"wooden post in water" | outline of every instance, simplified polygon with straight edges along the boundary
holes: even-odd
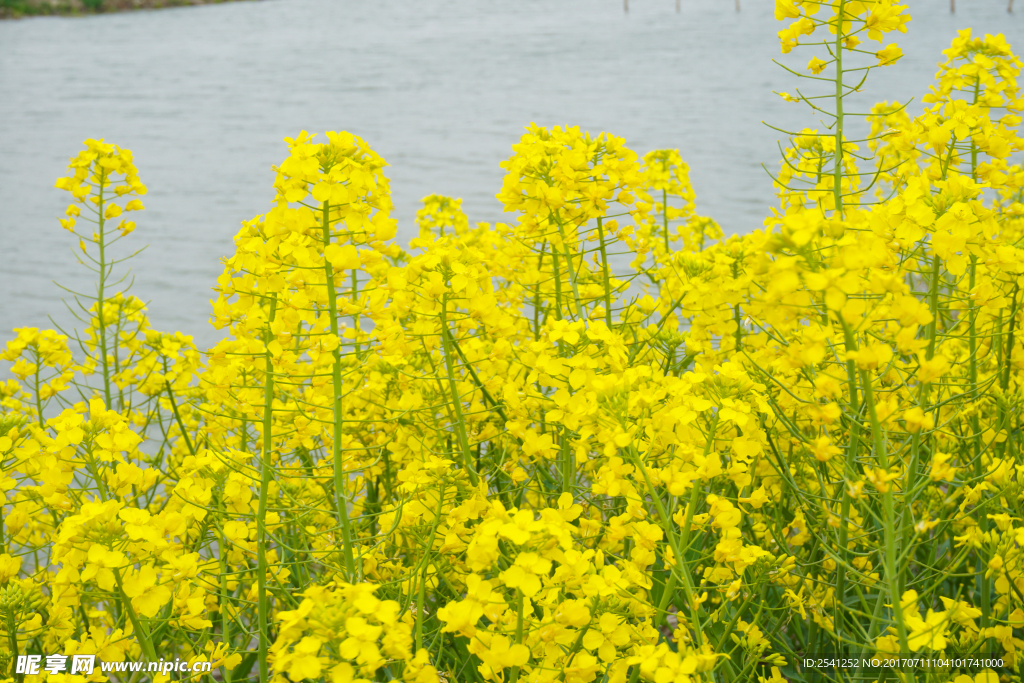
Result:
[[[738,12],[740,11],[740,0],[735,0],[735,5],[737,13]]]
[[[627,13],[629,12],[629,0],[624,0],[624,12]]]
[[[680,0],[676,0],[676,12],[679,13],[680,11]],[[1012,5],[1012,0],[1011,1],[1011,7]]]
[[[955,13],[955,0],[950,0],[950,9],[951,13]]]
[[[1013,9],[1013,4],[1014,0],[1009,0],[1008,9],[1008,13],[1011,13],[1012,15]]]

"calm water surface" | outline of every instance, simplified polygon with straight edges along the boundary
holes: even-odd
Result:
[[[93,280],[76,261],[74,240],[57,225],[69,195],[52,187],[86,137],[102,138],[133,150],[141,177],[150,189],[132,244],[150,247],[134,261],[135,294],[149,302],[154,328],[187,332],[205,349],[219,336],[208,324],[210,292],[241,221],[269,209],[273,165],[287,154],[282,138],[306,131],[348,130],[365,138],[389,163],[400,240],[413,236],[413,218],[423,196],[435,192],[462,197],[471,221],[508,221],[494,197],[503,178],[500,166],[528,123],[572,125],[622,136],[640,155],[654,148],[678,147],[689,164],[701,214],[714,216],[729,233],[758,229],[774,200],[770,182],[760,164],[777,165],[779,134],[761,124],[821,127],[805,107],[784,103],[772,90],[794,90],[796,80],[770,61],[780,57],[770,0],[744,0],[738,14],[732,0],[682,0],[678,15],[673,0],[633,0],[626,16],[619,0],[264,0],[201,7],[78,18],[43,18],[0,23],[0,342],[16,327],[68,322],[54,279],[71,288],[89,289]],[[874,72],[861,111],[877,100],[905,100],[926,92],[943,50],[961,27],[1004,35],[1024,53],[1024,6],[1008,16],[1005,0],[959,0],[953,17],[945,0],[917,0],[908,34],[897,39],[907,56],[896,66]]]

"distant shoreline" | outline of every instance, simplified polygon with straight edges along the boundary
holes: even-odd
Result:
[[[12,19],[41,16],[80,16],[119,12],[141,9],[155,9],[173,7],[214,4],[240,0],[0,0],[0,19]]]

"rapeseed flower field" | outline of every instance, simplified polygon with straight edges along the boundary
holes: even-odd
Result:
[[[807,105],[825,127],[792,132],[774,179],[780,199],[760,230],[726,238],[714,220],[698,214],[688,168],[676,149],[639,155],[613,135],[531,125],[513,149],[498,196],[513,221],[472,225],[455,197],[427,196],[408,247],[397,244],[385,161],[360,138],[341,131],[287,138],[270,211],[243,224],[216,284],[211,322],[226,336],[204,354],[184,334],[151,330],[143,303],[127,293],[111,245],[134,236],[146,189],[128,149],[89,139],[56,186],[72,196],[61,225],[77,238],[82,261],[97,273],[96,293],[74,295],[85,328],[75,334],[21,327],[1,355],[16,378],[0,384],[0,673],[6,681],[162,683],[170,678],[273,682],[697,683],[880,680],[986,683],[1019,681],[1024,637],[1024,460],[1022,456],[1024,219],[1019,61],[1002,36],[957,35],[916,117],[903,104],[882,102],[868,113],[843,110],[875,68],[894,68],[902,54],[891,34],[907,31],[908,10],[893,0],[775,0],[782,52],[805,51],[810,61],[786,100]],[[159,660],[183,663],[154,673],[109,664]],[[866,115],[871,132],[864,140],[847,136]],[[85,655],[105,666],[71,666]]]

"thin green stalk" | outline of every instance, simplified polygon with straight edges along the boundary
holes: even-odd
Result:
[[[610,271],[606,249],[606,244],[603,229],[603,218],[597,217],[597,227],[599,238],[601,260],[604,292],[606,324],[610,330],[612,326],[612,309],[611,302]]]
[[[145,656],[151,661],[156,661],[157,657],[155,649],[151,640],[149,632],[144,623],[140,620],[135,611],[130,598],[128,598],[124,590],[120,572],[120,568],[113,568],[112,571],[118,590],[121,596],[121,602],[139,640],[140,646]]]
[[[903,502],[900,527],[901,545],[908,546],[913,540],[913,515],[910,514],[914,500],[910,497],[917,484],[917,471],[919,466],[921,446],[921,434],[919,430],[911,436],[910,462],[906,472],[906,480],[903,487],[905,498]],[[936,254],[933,259],[933,265],[930,282],[929,307],[932,318],[928,330],[929,339],[926,349],[926,360],[930,361],[934,356],[937,342],[939,313],[938,309],[939,287],[941,280],[941,260]],[[914,558],[909,551],[903,553],[904,560],[900,562],[897,572],[900,578],[900,593],[906,588],[904,580],[910,561]],[[922,383],[919,388],[918,397],[918,405],[926,411],[929,404],[930,383]]]
[[[739,302],[734,307],[734,316],[735,330],[734,335],[736,352],[742,352],[743,348],[742,341],[743,336],[741,323],[742,317]],[[733,262],[732,273],[734,280],[738,279],[739,273],[738,260]]]
[[[192,456],[196,455],[196,451],[192,443],[182,419],[180,413],[177,403],[176,397],[170,382],[165,382],[166,390],[168,394],[173,414],[181,432],[189,452]],[[164,362],[164,371],[167,372],[166,359]]]
[[[561,670],[557,679],[560,683],[564,681],[566,676],[566,665],[571,664],[582,646],[583,640],[594,622],[593,619],[585,624],[578,632],[577,637],[572,646],[562,659],[563,663]],[[592,613],[597,607],[600,598],[595,597],[592,602],[591,607]]]
[[[333,357],[332,370],[333,398],[332,404],[334,428],[332,444],[332,457],[334,465],[334,481],[337,515],[342,532],[343,552],[347,580],[353,582],[358,579],[353,554],[350,522],[348,514],[347,491],[342,455],[343,423],[343,412],[342,408],[343,388],[341,369],[341,347],[338,324],[337,303],[333,268],[329,260],[324,258],[329,318],[331,334],[339,340],[332,353]],[[330,203],[325,201],[322,206],[321,228],[324,249],[331,243],[330,218]]]
[[[425,582],[431,554],[435,541],[438,528],[443,518],[442,514],[446,490],[446,483],[442,480],[438,496],[438,501],[430,534],[424,546],[425,550],[415,569],[412,573],[413,577],[422,574],[420,589],[420,601],[418,605],[417,628],[424,609],[423,585]],[[403,615],[410,603],[403,600],[402,609]],[[409,600],[411,601],[411,585]]]
[[[572,452],[569,447],[569,439],[566,433],[567,429],[563,426],[560,430],[559,456],[562,479],[562,492],[572,493],[575,480],[575,471]]]
[[[97,317],[99,330],[102,376],[104,387],[105,409],[112,410],[112,402],[110,384],[110,374],[107,353],[106,324],[104,318],[104,303],[107,268],[105,253],[105,237],[104,190],[106,171],[101,171],[99,178],[98,213],[99,276],[98,287]]]
[[[231,649],[231,639],[230,620],[228,614],[229,593],[227,585],[228,574],[227,557],[227,552],[219,552],[218,557],[220,568],[220,602],[219,607],[221,626],[221,640],[226,648]],[[230,667],[223,667],[225,683],[232,683],[232,672]]]
[[[259,669],[260,683],[267,683],[269,676],[268,665],[269,633],[268,629],[269,611],[269,601],[267,593],[267,560],[266,556],[267,534],[266,528],[267,500],[272,471],[272,438],[273,416],[274,376],[272,356],[269,346],[272,337],[271,326],[276,315],[277,297],[274,293],[271,297],[269,318],[265,331],[265,360],[263,438],[261,457],[261,478],[256,519],[257,529],[257,572]]]
[[[843,216],[842,183],[843,171],[842,167],[843,153],[844,114],[843,105],[843,51],[845,8],[846,0],[839,0],[839,5],[836,12],[837,23],[834,53],[835,59],[836,76],[835,81],[836,86],[835,95],[836,120],[835,127],[835,156],[833,173],[835,214],[842,220]]]
[[[357,357],[359,356],[361,349],[358,338],[358,334],[360,330],[360,316],[357,310],[353,315],[354,350]],[[354,302],[358,300],[358,269],[353,268],[351,274],[352,292],[351,297]]]
[[[239,435],[240,445],[240,450],[243,454],[247,452],[248,444],[248,437],[247,433],[248,425],[248,419],[246,414],[242,415]],[[243,371],[241,379],[241,383],[243,386],[247,385],[247,373]]]
[[[883,561],[891,606],[895,620],[902,652],[910,652],[906,628],[900,603],[899,578],[896,568],[897,555],[893,488],[891,483],[883,494],[883,515],[884,549]],[[870,419],[877,466],[883,470],[888,472],[888,459],[884,439],[875,404],[871,382],[866,370],[860,370],[860,378],[863,389],[865,403]],[[911,671],[911,679],[915,678]]]
[[[677,540],[675,535],[671,529],[671,518],[664,506],[663,502],[651,483],[645,469],[641,469],[642,473],[662,522],[665,526],[668,539],[676,561],[673,573],[677,574],[682,581],[683,589],[688,605],[696,643],[699,647],[703,645],[703,630],[696,601],[695,587],[685,565],[685,555],[692,518],[692,512],[696,505],[696,494],[698,488],[695,482],[692,484],[691,503],[687,511],[687,519],[683,529],[683,540]]]
[[[682,581],[684,593],[687,600],[696,643],[698,647],[703,645],[703,631],[695,598],[695,589],[692,583],[692,578],[686,570],[685,555],[688,545],[693,515],[697,502],[698,487],[695,481],[691,485],[691,493],[685,521],[682,527],[682,539],[677,538],[673,528],[672,520],[659,494],[652,483],[640,456],[634,447],[630,446],[629,451],[636,466],[642,475],[661,521],[676,562],[672,570],[673,574],[677,574]],[[719,418],[717,412],[712,421],[704,450],[704,458],[709,454],[714,442]]]
[[[522,644],[524,627],[524,599],[521,589],[517,589],[517,622],[515,636],[515,640],[516,644]],[[517,683],[521,668],[517,665],[512,668],[510,679],[510,683]]]
[[[849,560],[848,538],[851,501],[849,487],[843,486],[839,539],[839,553],[842,560],[837,567],[836,600],[836,625],[837,635],[841,637],[844,629],[846,589],[846,567]],[[856,471],[856,460],[859,447],[860,433],[860,422],[858,417],[860,410],[856,376],[856,367],[852,358],[846,361],[849,399],[850,435],[843,471],[848,475]],[[844,322],[843,326],[847,351],[855,350],[856,344],[849,326]]]
[[[536,290],[534,291],[533,310],[533,333],[535,341],[539,340],[540,332],[540,304],[541,294],[540,283],[538,282]],[[538,260],[537,269],[538,273],[542,273],[543,262],[547,243],[542,244],[541,250],[538,256]]]
[[[931,360],[934,356],[937,342],[938,330],[938,307],[939,285],[941,277],[941,260],[936,253],[933,258],[933,267],[931,276],[929,296],[929,308],[932,318],[928,330],[928,343],[926,351],[926,359]]]
[[[555,293],[555,320],[563,320],[562,307],[560,264],[560,260],[559,253],[556,247],[552,243],[552,253],[553,273]]]
[[[671,249],[668,218],[667,213],[668,209],[667,194],[667,190],[663,188],[663,221],[664,239],[666,251],[666,255],[671,253]]]
[[[566,261],[569,280],[573,294],[576,311],[578,319],[582,321],[586,320],[582,306],[582,302],[579,292],[576,274],[563,223],[558,218],[556,214],[552,214],[552,219],[556,223],[563,248]],[[555,248],[553,244],[553,252]]]
[[[1012,355],[1014,342],[1017,313],[1017,301],[1019,293],[1019,285],[1015,283],[1013,293],[1011,297],[1010,317],[1004,358],[1005,366],[1001,368],[1004,372],[1000,378],[1000,384],[1001,388],[1004,392],[1008,391],[1010,378],[1012,367]],[[1003,408],[1004,420],[1000,420],[1000,428],[1004,429],[1006,425],[1004,425],[1006,409]]]
[[[43,410],[42,410],[40,386],[40,376],[41,358],[37,356],[35,366],[36,367],[34,375],[35,383],[35,401],[38,420],[40,427],[44,426]]]
[[[455,425],[462,455],[464,465],[472,485],[476,488],[479,484],[479,479],[477,473],[473,467],[462,407],[461,397],[458,392],[454,374],[454,366],[449,339],[450,332],[448,326],[446,310],[447,310],[448,292],[443,294],[440,316],[442,346],[453,408],[455,415]]]
[[[667,608],[677,584],[678,580],[676,573],[670,571],[670,573],[657,608],[656,623],[661,624],[666,623],[667,615]]]
[[[969,358],[970,386],[972,401],[977,401],[977,367],[976,352],[977,348],[976,329],[976,310],[974,298],[968,297],[970,317],[969,337]],[[982,583],[981,592],[981,628],[985,629],[991,626],[990,611],[990,581],[984,578],[986,563],[979,555],[976,566],[977,575]],[[983,469],[981,459],[981,429],[976,409],[971,419],[975,479],[981,481]],[[978,156],[978,148],[973,136],[971,136],[971,179],[977,182]],[[970,257],[969,291],[973,291],[975,285],[977,257],[972,253]],[[974,90],[973,105],[978,103],[980,92],[980,78],[976,78]],[[982,533],[987,533],[989,525],[987,517],[982,515],[979,523]],[[991,650],[991,641],[986,641],[986,649]],[[998,336],[996,344],[1001,348]],[[1007,363],[1007,372],[1009,372],[1009,363]]]
[[[977,306],[973,297],[968,297],[968,307],[969,323],[968,336],[969,356],[968,360],[969,380],[969,395],[972,402],[977,402],[978,378],[977,355],[978,348],[977,331]],[[974,462],[980,462],[981,431],[978,415],[976,409],[971,416],[970,420],[972,432],[973,458]],[[971,253],[969,269],[969,291],[973,291],[976,285],[977,257]]]
[[[9,676],[15,676],[16,664],[19,657],[20,653],[17,635],[17,624],[15,620],[15,614],[13,606],[7,610],[7,623],[8,639],[10,650],[10,665]],[[24,678],[24,674],[16,674],[18,683],[22,682]]]
[[[417,653],[422,647],[423,623],[425,617],[425,592],[426,576],[428,564],[424,562],[424,567],[420,577],[418,589],[417,606],[417,610],[415,628],[415,646]]]

